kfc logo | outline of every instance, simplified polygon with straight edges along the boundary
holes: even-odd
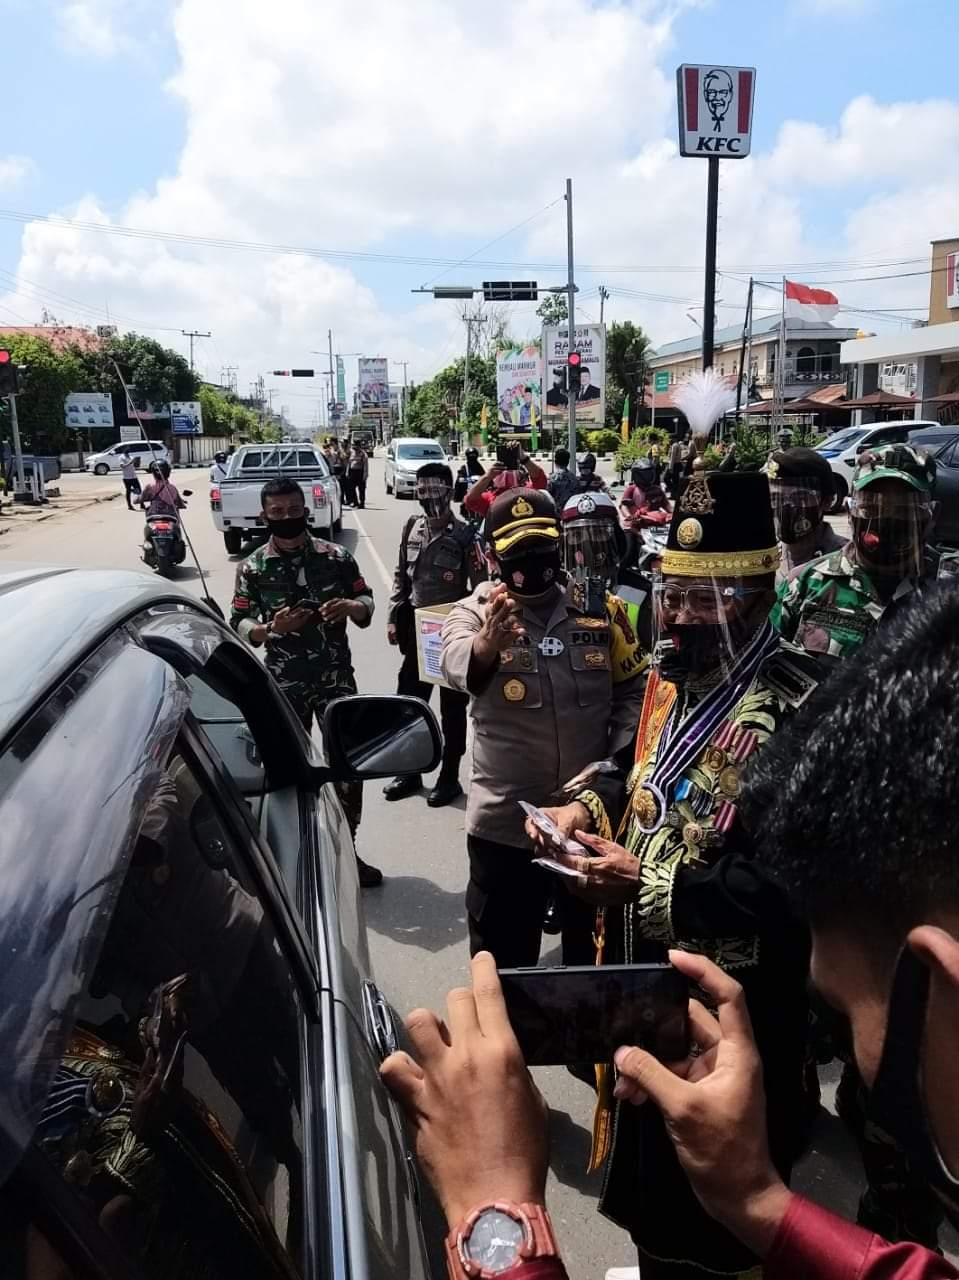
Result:
[[[691,155],[742,158],[750,153],[755,71],[751,68],[696,66],[686,64],[677,69],[680,153],[685,156]]]

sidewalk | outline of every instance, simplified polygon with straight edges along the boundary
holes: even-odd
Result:
[[[98,477],[85,473],[63,473],[59,480],[47,486],[49,492],[59,490],[59,496],[51,496],[48,503],[41,505],[14,503],[12,495],[0,495],[0,537],[14,529],[20,529],[103,502],[108,502],[123,497],[124,490],[121,479],[115,475]]]

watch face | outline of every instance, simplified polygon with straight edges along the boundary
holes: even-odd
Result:
[[[468,1238],[463,1243],[464,1252],[468,1260],[495,1274],[507,1271],[517,1263],[520,1249],[524,1242],[525,1232],[522,1224],[507,1214],[491,1209],[482,1213],[474,1224]]]

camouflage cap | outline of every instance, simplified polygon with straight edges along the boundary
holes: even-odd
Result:
[[[853,485],[854,491],[860,491],[878,480],[887,479],[899,481],[926,495],[932,492],[936,477],[935,463],[925,450],[901,443],[896,443],[865,450],[859,455]]]

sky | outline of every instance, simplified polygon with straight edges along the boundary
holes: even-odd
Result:
[[[706,164],[676,154],[675,66],[685,61],[757,67],[753,155],[721,164],[718,323],[740,324],[746,277],[792,278],[832,289],[847,308],[837,322],[871,331],[896,329],[926,314],[930,239],[959,234],[959,114],[954,63],[959,23],[957,0],[420,0],[36,0],[0,0],[0,28],[17,56],[5,60],[6,128],[0,136],[0,323],[37,323],[44,308],[62,322],[135,328],[187,353],[186,328],[212,332],[196,342],[197,369],[214,382],[235,365],[240,392],[271,368],[321,367],[329,329],[354,381],[356,354],[388,356],[395,380],[428,378],[465,348],[462,306],[410,291],[428,284],[518,277],[555,285],[565,280],[565,178],[572,177],[580,315],[598,320],[598,285],[610,289],[606,320],[633,319],[658,343],[691,335],[701,314]],[[321,382],[266,378],[299,426],[309,426],[325,393]],[[507,317],[514,337],[537,332],[533,305],[513,304]],[[756,307],[778,308],[776,292],[761,289]]]

